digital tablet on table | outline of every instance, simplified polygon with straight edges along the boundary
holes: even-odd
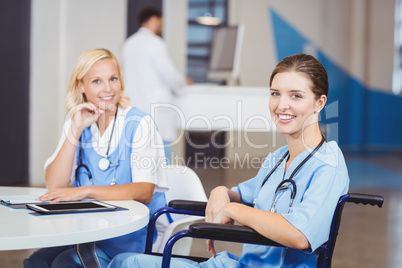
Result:
[[[117,209],[115,206],[102,202],[98,201],[77,201],[75,202],[66,202],[54,203],[32,204],[27,204],[26,207],[39,213],[44,214],[50,214],[71,213],[85,212],[108,211]]]

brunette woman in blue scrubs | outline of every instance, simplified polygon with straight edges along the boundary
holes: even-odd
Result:
[[[304,54],[298,54],[283,59],[275,68],[270,79],[270,89],[269,110],[279,132],[286,135],[287,145],[269,154],[255,177],[230,189],[223,186],[217,187],[211,192],[206,211],[206,222],[223,223],[238,223],[252,228],[264,236],[286,246],[285,248],[245,244],[240,257],[227,252],[216,253],[213,241],[207,241],[207,248],[214,257],[200,264],[189,260],[172,259],[171,267],[316,267],[317,255],[309,254],[328,239],[331,221],[339,197],[348,191],[349,179],[346,165],[341,151],[335,141],[326,141],[319,128],[319,114],[326,104],[328,92],[328,81],[327,74],[321,63],[312,56]],[[162,258],[146,255],[125,253],[115,257],[108,267],[160,267]]]

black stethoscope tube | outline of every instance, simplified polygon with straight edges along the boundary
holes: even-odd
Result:
[[[293,188],[292,189],[288,211],[292,205],[297,191],[296,184],[293,179],[294,176],[301,167],[318,151],[323,144],[325,140],[325,138],[322,134],[322,139],[321,141],[316,147],[294,170],[288,179],[281,181],[277,187],[275,191],[274,198],[274,200],[276,196],[278,192],[278,191],[282,190],[283,185],[287,183],[291,183]],[[268,179],[283,161],[289,154],[288,150],[281,158],[275,166],[269,173],[265,178],[261,186],[261,188],[262,188]],[[271,212],[272,210],[272,205],[271,207]]]
[[[82,163],[82,145],[81,147],[82,134],[79,139],[79,164],[76,169],[75,172],[75,178],[77,185],[77,186],[81,186],[79,182],[78,176],[78,172],[80,168],[84,168],[88,173],[88,178],[90,182],[91,185],[93,185],[92,176],[91,171],[90,171],[88,166]],[[107,158],[108,157],[111,141],[114,131],[115,125],[117,119],[118,107],[117,108],[116,112],[114,116],[114,121],[113,123],[111,136],[110,136],[107,150],[105,158]]]

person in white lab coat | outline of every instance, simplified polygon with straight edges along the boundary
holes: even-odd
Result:
[[[173,95],[177,93],[187,84],[191,84],[192,80],[184,77],[175,67],[170,59],[165,41],[161,38],[163,21],[162,15],[160,11],[154,8],[148,7],[140,12],[139,19],[141,26],[139,30],[125,41],[122,54],[123,72],[125,80],[126,94],[130,97],[132,105],[137,107],[147,113],[151,114],[155,121],[163,140],[165,147],[165,154],[168,160],[171,158],[171,146],[176,137],[177,122],[175,122],[175,113],[177,116],[173,103]]]

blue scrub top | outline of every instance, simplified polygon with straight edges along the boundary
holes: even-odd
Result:
[[[81,137],[82,141],[81,151],[83,164],[87,165],[92,175],[93,185],[102,185],[104,186],[111,185],[113,177],[116,179],[116,184],[132,183],[131,168],[131,157],[132,149],[131,144],[138,126],[142,118],[147,114],[134,107],[127,112],[123,130],[117,147],[108,157],[110,164],[117,164],[115,173],[113,166],[104,171],[99,169],[98,164],[99,160],[104,157],[96,152],[92,146],[92,140],[91,125],[84,130]],[[96,245],[104,251],[111,258],[120,253],[127,252],[134,252],[143,253],[145,249],[145,244],[147,233],[147,226],[139,230],[123,236],[97,242]],[[166,200],[164,192],[156,192],[153,196],[151,204],[145,204],[150,209],[150,216],[158,209],[166,205]],[[88,178],[88,174],[84,170],[80,171],[78,177],[81,186],[87,185],[91,185]],[[79,156],[79,148],[77,147],[76,155]],[[74,186],[78,187],[75,181]]]
[[[311,245],[310,249],[304,251],[295,249],[245,244],[240,257],[235,256],[227,252],[223,252],[206,262],[201,264],[201,267],[231,267],[316,267],[317,255],[309,254],[328,240],[333,214],[340,196],[348,192],[349,178],[344,158],[336,142],[332,141],[324,144],[299,170],[293,177],[297,187],[297,192],[292,205],[288,213],[291,190],[286,190],[278,200],[276,206],[277,212],[305,235]],[[255,208],[269,211],[272,203],[276,188],[281,181],[289,178],[293,171],[305,158],[313,148],[307,150],[297,156],[291,163],[285,173],[285,160],[269,178],[261,189],[261,185],[264,179],[289,148],[285,146],[268,155],[258,173],[255,177],[238,185],[232,189],[240,194],[244,204],[252,205],[255,200]]]

